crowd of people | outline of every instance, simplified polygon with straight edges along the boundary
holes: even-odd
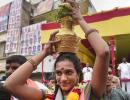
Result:
[[[104,41],[96,29],[91,28],[81,15],[80,10],[79,4],[74,1],[76,0],[64,0],[67,2],[72,6],[72,11],[70,14],[80,26],[84,32],[86,37],[94,50],[96,54],[95,60],[93,68],[94,69],[90,68],[89,64],[87,63],[85,68],[81,69],[81,64],[79,59],[75,53],[67,52],[61,52],[57,57],[54,64],[54,75],[51,76],[48,80],[49,80],[47,84],[45,84],[31,80],[29,78],[34,70],[38,67],[37,66],[48,54],[52,53],[52,51],[51,47],[56,44],[57,44],[61,41],[55,41],[55,36],[58,32],[59,31],[54,32],[51,34],[49,42],[45,44],[43,50],[38,54],[32,57],[31,59],[27,60],[24,56],[18,55],[14,55],[7,58],[6,63],[6,79],[0,82],[0,100],[130,100],[130,94],[129,94],[121,89],[121,85],[123,89],[123,82],[120,86],[120,81],[118,77],[112,75],[112,70],[110,64],[109,65],[110,59],[110,53],[108,44]],[[121,79],[124,78],[122,74],[124,70],[123,64],[120,64],[118,68],[120,75],[121,75]],[[129,90],[129,86],[125,83],[124,87],[128,86],[127,90]],[[129,68],[129,65],[128,64],[125,66]]]

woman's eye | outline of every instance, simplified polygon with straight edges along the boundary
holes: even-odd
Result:
[[[69,71],[65,73],[68,75],[72,75],[72,71]]]
[[[63,74],[60,72],[56,72],[57,75],[60,76]]]

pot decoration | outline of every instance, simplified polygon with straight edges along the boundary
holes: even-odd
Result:
[[[77,52],[79,47],[80,39],[75,33],[73,30],[74,24],[74,20],[69,14],[71,11],[71,5],[68,3],[63,3],[60,5],[59,6],[57,18],[59,23],[60,23],[61,27],[59,30],[59,32],[56,36],[56,40],[60,40],[60,44],[59,42],[58,45],[56,47],[56,51],[59,52],[68,52],[75,53]]]

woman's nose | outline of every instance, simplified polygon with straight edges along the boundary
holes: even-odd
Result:
[[[62,74],[61,79],[61,81],[66,81],[67,80],[67,76],[64,74]]]

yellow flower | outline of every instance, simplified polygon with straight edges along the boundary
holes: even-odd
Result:
[[[79,100],[79,95],[77,93],[73,92],[72,92],[68,95],[67,100]]]
[[[47,100],[51,100],[48,98],[44,99]]]

